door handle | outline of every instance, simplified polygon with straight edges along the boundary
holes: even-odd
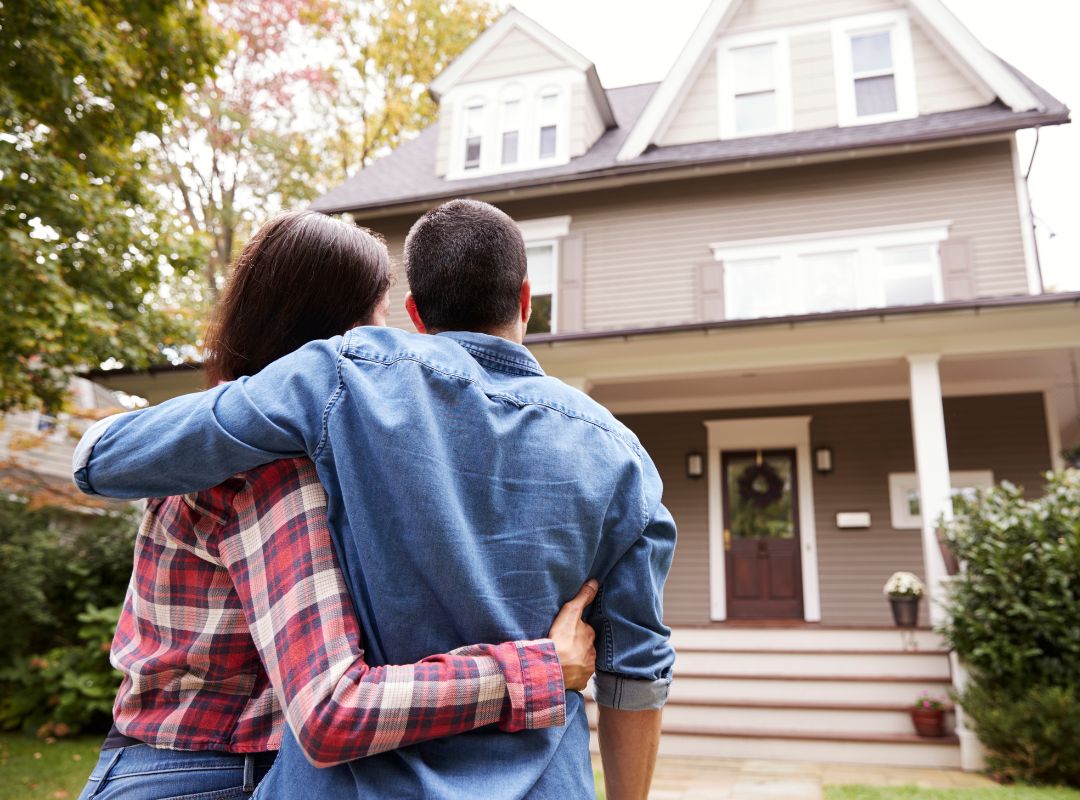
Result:
[[[724,547],[725,551],[731,551],[731,532],[729,528],[725,528],[723,532]]]

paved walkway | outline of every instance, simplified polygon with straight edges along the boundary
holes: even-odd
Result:
[[[914,785],[927,788],[973,788],[996,785],[986,777],[950,770],[788,762],[663,757],[658,760],[650,800],[821,800],[823,786],[841,784],[893,785]]]

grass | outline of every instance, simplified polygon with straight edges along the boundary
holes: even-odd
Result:
[[[102,737],[99,735],[47,742],[28,735],[4,733],[0,735],[0,800],[73,800],[78,797],[92,768],[96,763]]]
[[[856,785],[826,786],[825,793],[825,800],[1080,800],[1080,791],[1063,788],[1040,788],[1017,786],[970,789],[929,789],[913,786],[891,787],[880,787]]]

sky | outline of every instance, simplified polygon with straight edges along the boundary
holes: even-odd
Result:
[[[1032,207],[1037,221],[1038,243],[1045,285],[1060,290],[1080,290],[1080,118],[1075,110],[1080,108],[1080,0],[945,0],[945,4],[985,45],[1074,109],[1074,124],[1042,129],[1029,181]],[[708,5],[710,0],[513,0],[513,4],[594,62],[606,88],[662,80]],[[1020,133],[1020,156],[1025,169],[1030,160],[1035,138],[1031,131]]]

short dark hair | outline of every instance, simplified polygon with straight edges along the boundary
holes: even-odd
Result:
[[[421,319],[429,330],[451,330],[492,331],[510,324],[520,313],[520,290],[527,276],[527,260],[524,240],[518,227],[508,215],[491,205],[479,201],[456,199],[429,210],[412,226],[405,243],[404,259],[409,285]]]
[[[339,335],[358,324],[367,323],[391,284],[392,272],[387,247],[376,235],[352,224],[311,211],[297,211],[279,215],[259,229],[236,258],[228,282],[215,307],[204,342],[206,385],[254,374],[267,365],[311,341]]]

